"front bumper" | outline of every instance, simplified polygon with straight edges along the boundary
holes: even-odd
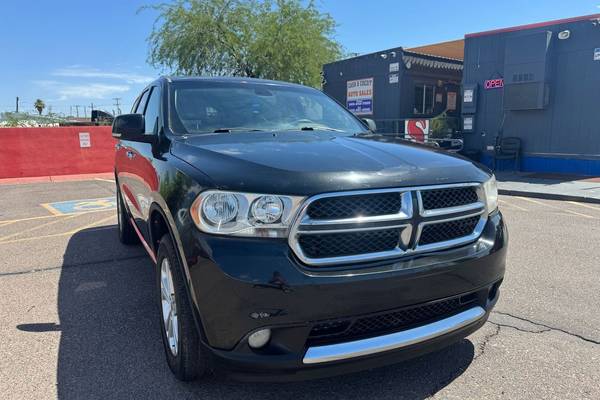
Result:
[[[507,234],[500,212],[491,215],[479,240],[466,246],[398,260],[332,268],[310,268],[300,263],[291,252],[285,241],[269,239],[245,239],[210,236],[193,229],[183,229],[182,243],[189,271],[190,286],[204,338],[204,343],[215,364],[239,379],[276,380],[302,379],[327,376],[370,368],[395,362],[444,347],[468,335],[483,325],[498,297],[498,288],[504,275]],[[319,321],[366,315],[449,299],[469,297],[469,304],[455,314],[395,332],[387,332],[374,339],[367,337],[336,343],[316,343],[308,341],[311,329]],[[265,348],[254,350],[247,345],[247,336],[258,329],[272,328],[272,339]]]

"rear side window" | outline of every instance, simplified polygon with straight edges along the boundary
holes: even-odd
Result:
[[[158,130],[158,122],[160,107],[160,89],[157,87],[153,87],[144,113],[145,117],[146,134],[156,134]]]

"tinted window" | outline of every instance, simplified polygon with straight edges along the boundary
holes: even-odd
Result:
[[[158,121],[159,114],[160,108],[160,91],[158,87],[153,87],[148,101],[144,115],[145,115],[145,125],[147,134],[157,133]]]
[[[337,103],[321,92],[312,88],[265,83],[242,82],[181,81],[171,84],[169,117],[172,129],[178,133],[210,133],[223,130],[238,131],[242,132],[255,130],[268,131],[303,130],[325,131],[330,130],[351,133],[365,132],[365,128],[363,124]]]
[[[142,95],[138,103],[137,104],[136,109],[132,112],[134,113],[141,114],[144,112],[144,108],[146,103],[149,91],[147,89]]]

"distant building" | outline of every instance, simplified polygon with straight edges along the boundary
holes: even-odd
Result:
[[[429,125],[433,118],[441,113],[458,121],[453,129],[462,132],[465,153],[491,166],[495,147],[503,137],[518,137],[522,144],[522,170],[600,175],[600,18],[600,14],[592,15],[464,35],[465,39],[406,49],[401,47],[356,57],[325,65],[323,69],[323,90],[361,117],[374,119],[382,133],[404,134],[409,120],[427,119]]]

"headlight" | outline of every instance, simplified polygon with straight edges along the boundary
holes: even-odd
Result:
[[[203,214],[210,223],[214,226],[220,226],[233,220],[237,215],[239,207],[237,199],[234,195],[227,193],[213,193],[206,197],[202,204],[202,208]]]
[[[304,200],[304,197],[219,191],[211,191],[202,192],[191,206],[190,213],[192,218],[199,229],[205,232],[215,234],[254,237],[287,237],[289,229],[300,203]]]
[[[490,213],[496,210],[498,206],[498,192],[496,179],[493,174],[490,179],[483,184],[484,194],[485,192],[486,206],[487,212]]]
[[[283,216],[283,202],[276,196],[261,196],[252,202],[251,211],[251,216],[255,221],[266,224],[271,224],[276,222]]]

